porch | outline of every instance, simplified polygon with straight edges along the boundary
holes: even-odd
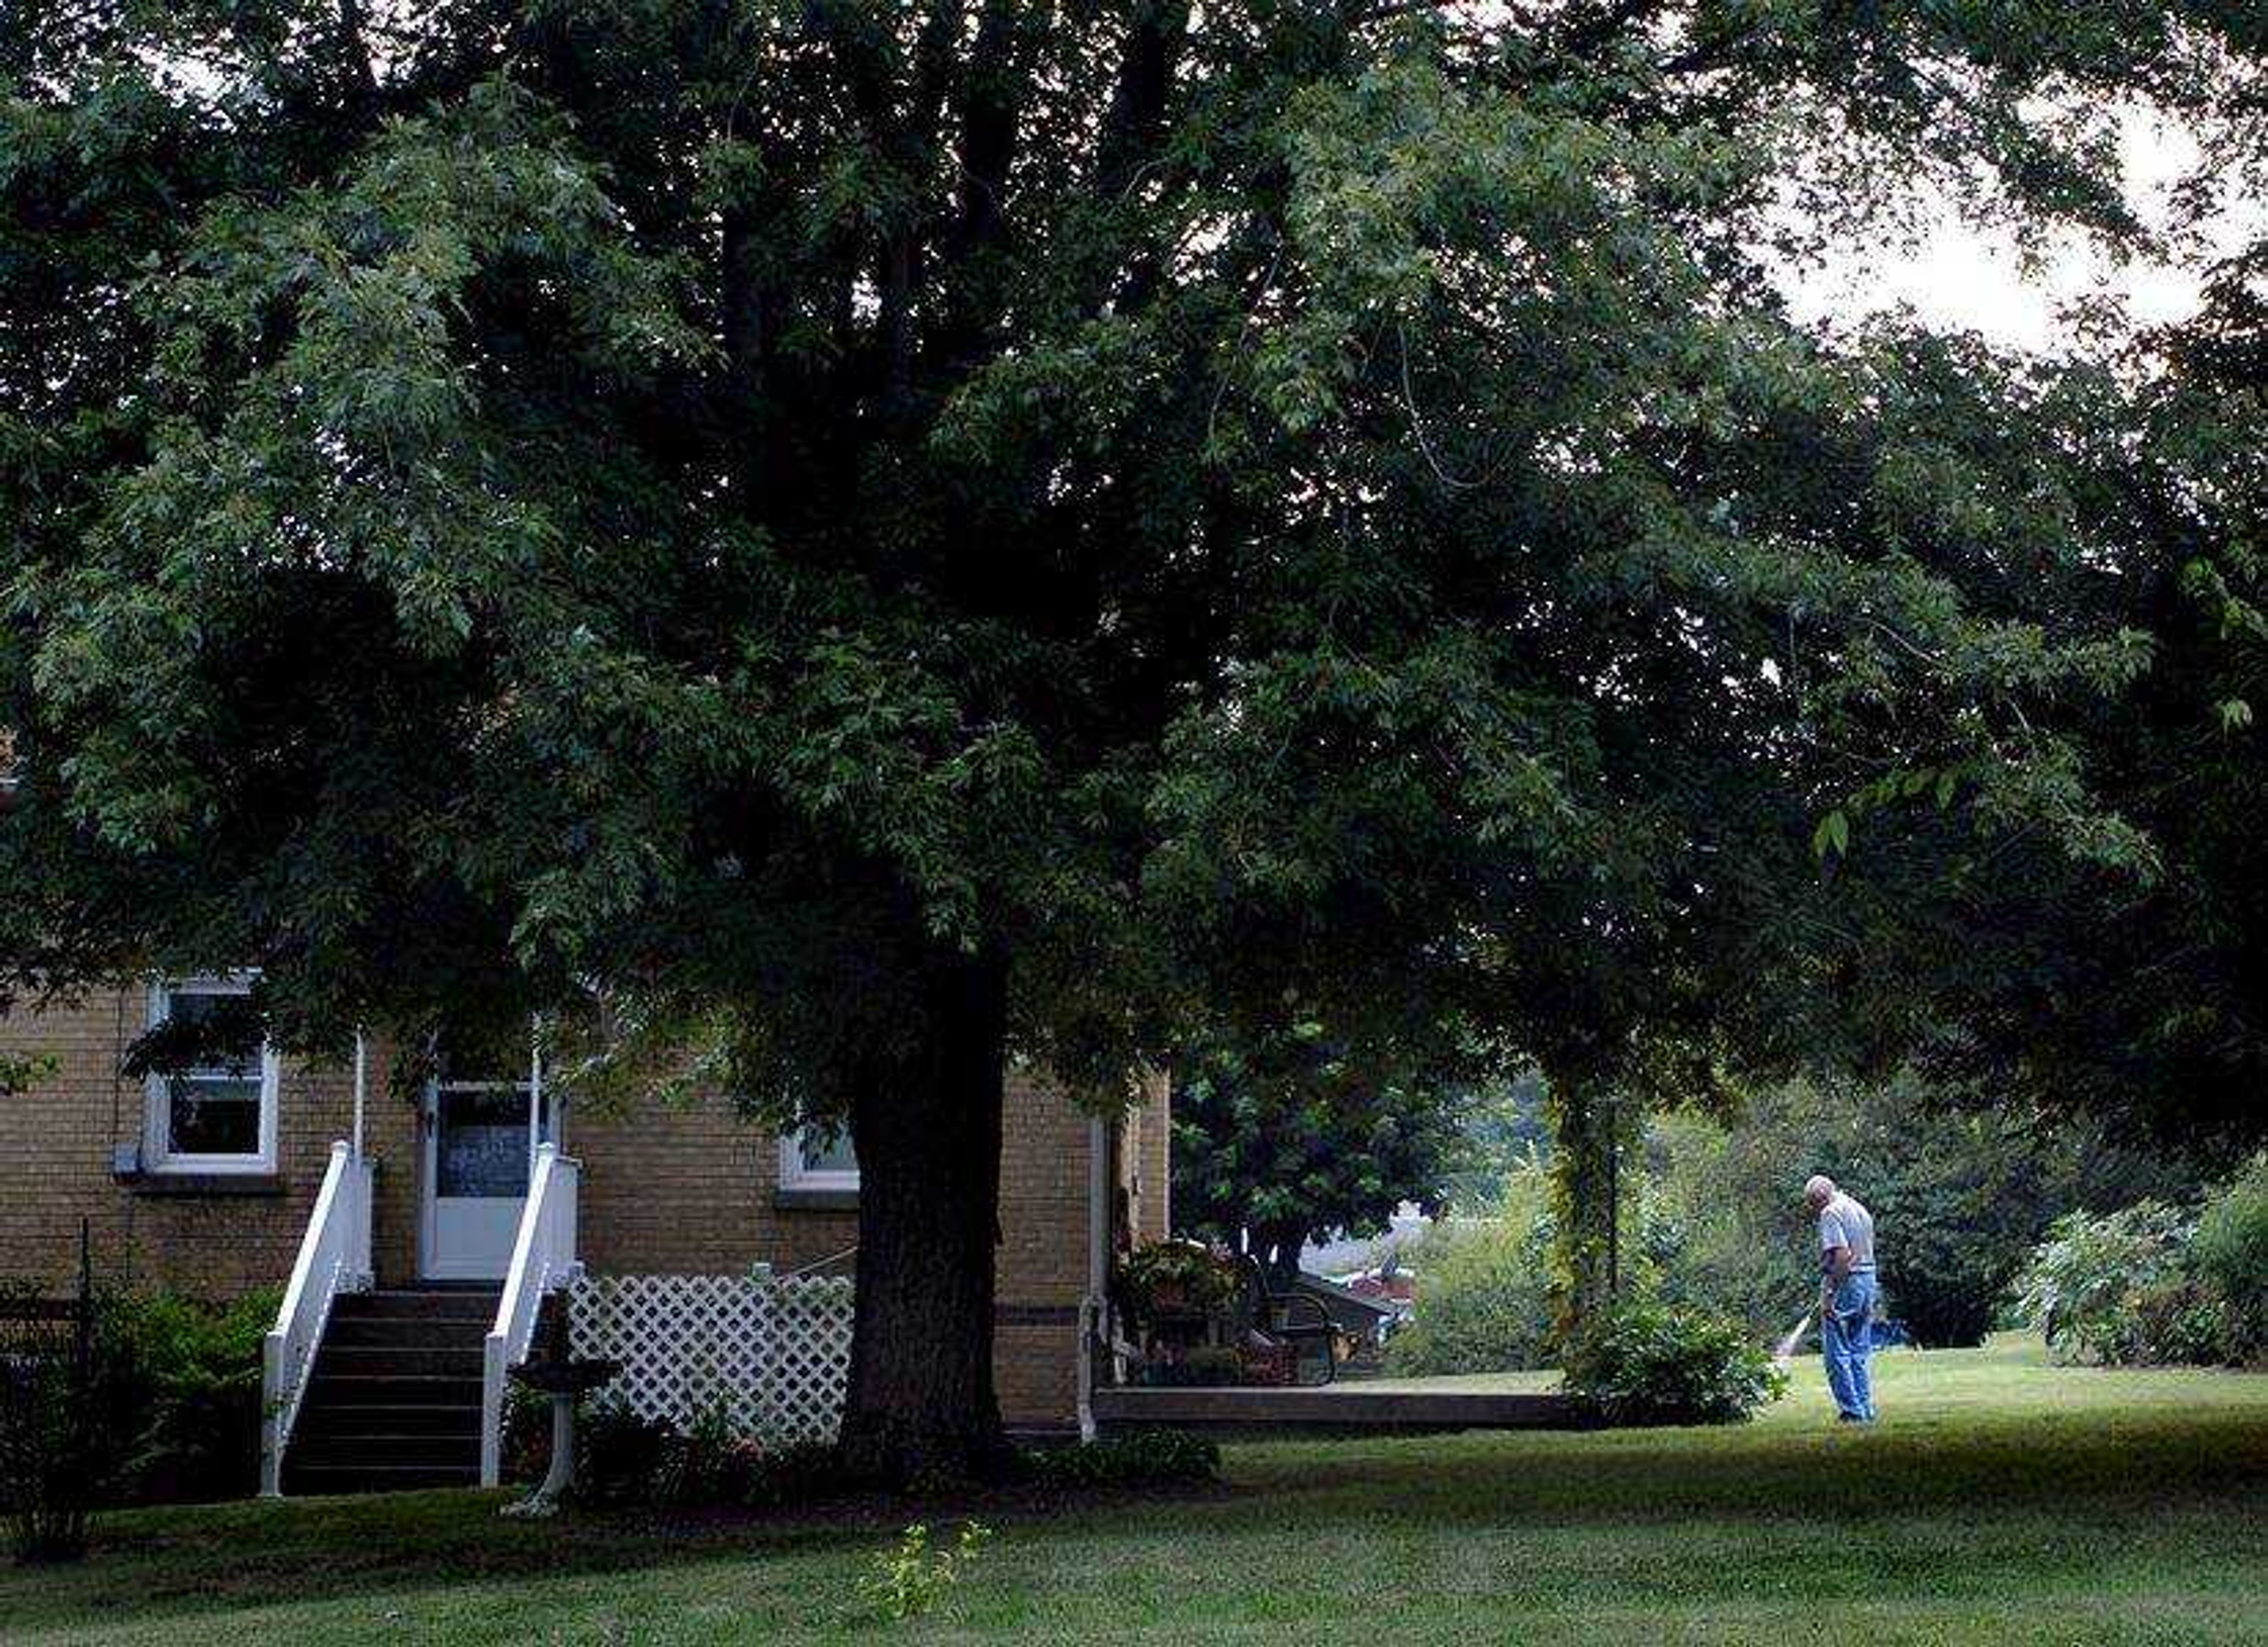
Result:
[[[1428,1388],[1380,1380],[1276,1387],[1113,1387],[1095,1390],[1092,1405],[1098,1428],[1108,1432],[1163,1427],[1218,1434],[1388,1434],[1469,1430],[1579,1430],[1596,1427],[1576,1401],[1556,1391],[1509,1392],[1454,1387]]]

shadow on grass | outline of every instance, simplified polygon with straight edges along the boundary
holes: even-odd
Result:
[[[725,1562],[824,1555],[836,1573],[909,1522],[975,1516],[1008,1531],[1047,1585],[1124,1562],[1219,1576],[1249,1570],[1280,1585],[1288,1554],[1388,1532],[1432,1548],[1498,1549],[1510,1533],[1562,1546],[1571,1584],[1612,1547],[1624,1564],[1690,1563],[1697,1548],[1714,1548],[1754,1578],[1784,1559],[1791,1583],[1816,1565],[1814,1526],[1870,1544],[1882,1577],[1911,1562],[1941,1588],[1937,1565],[1968,1558],[1981,1585],[2021,1553],[2036,1569],[2049,1548],[2068,1564],[2127,1552],[2179,1570],[2200,1552],[2242,1553],[2268,1533],[2268,1380],[2091,1382],[2058,1373],[2017,1392],[1989,1389],[1975,1400],[1944,1379],[1874,1431],[1842,1430],[1810,1399],[1753,1426],[1726,1430],[1456,1435],[1233,1447],[1222,1489],[1176,1496],[877,1497],[772,1516],[583,1511],[544,1524],[500,1518],[507,1493],[448,1492],[141,1511],[101,1519],[92,1560],[81,1569],[0,1570],[0,1632],[147,1626],[245,1607],[704,1566]],[[1997,1558],[1958,1531],[1983,1520],[2005,1545]]]
[[[549,1580],[881,1546],[911,1521],[978,1518],[1000,1526],[1051,1523],[1070,1513],[1107,1521],[1221,1496],[1221,1488],[1144,1495],[1100,1490],[1075,1500],[1024,1489],[919,1499],[880,1494],[781,1512],[572,1509],[546,1521],[508,1518],[497,1513],[521,1491],[441,1490],[355,1497],[223,1504],[99,1516],[87,1561],[66,1566],[0,1567],[0,1640],[11,1630],[139,1624],[231,1607],[344,1599],[382,1591],[453,1588],[522,1577]]]

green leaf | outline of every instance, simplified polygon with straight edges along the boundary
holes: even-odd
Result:
[[[1830,854],[1843,855],[1848,852],[1850,827],[1847,814],[1839,807],[1822,819],[1813,835],[1812,849],[1815,858],[1824,863]]]

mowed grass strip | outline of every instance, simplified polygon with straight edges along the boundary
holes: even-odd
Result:
[[[1890,1355],[1881,1364],[1885,1423],[1870,1432],[1837,1428],[1811,1367],[1791,1398],[1746,1428],[1571,1435],[1486,1434],[1241,1445],[1228,1450],[1226,1489],[1189,1498],[1097,1503],[1053,1515],[980,1510],[1000,1534],[946,1607],[925,1620],[883,1628],[855,1617],[855,1580],[895,1526],[920,1516],[950,1524],[957,1511],[880,1506],[864,1526],[578,1515],[545,1526],[498,1519],[494,1495],[439,1494],[140,1512],[105,1518],[95,1558],[84,1568],[44,1573],[0,1568],[0,1636],[11,1641],[684,1643],[893,1637],[909,1641],[1955,1643],[2268,1642],[2268,1378],[2205,1372],[2106,1372],[2049,1367],[2033,1343],[2006,1339],[1979,1351]]]

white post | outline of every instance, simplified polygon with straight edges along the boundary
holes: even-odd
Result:
[[[344,1179],[351,1191],[344,1259],[340,1290],[356,1292],[367,1291],[374,1286],[374,1168],[360,1157],[358,1145]]]
[[[481,1438],[479,1484],[485,1489],[499,1485],[501,1476],[502,1406],[505,1388],[506,1369],[504,1339],[492,1331],[483,1341],[483,1396]]]
[[[364,1121],[366,1083],[366,1055],[365,1040],[358,1027],[355,1036],[353,1096],[352,1157],[359,1164],[364,1157]]]
[[[528,1135],[529,1182],[534,1183],[537,1149],[541,1141],[542,1090],[543,1071],[541,1040],[540,1019],[531,1019],[530,1068],[530,1091]]]
[[[261,1474],[260,1496],[280,1499],[283,1445],[284,1363],[286,1349],[284,1333],[271,1330],[262,1342],[262,1415],[260,1466]]]
[[[1079,1311],[1076,1374],[1077,1421],[1083,1443],[1095,1439],[1096,1426],[1092,1401],[1096,1338],[1106,1312],[1112,1194],[1109,1168],[1109,1123],[1095,1117],[1088,1122],[1087,1224],[1087,1289]]]

